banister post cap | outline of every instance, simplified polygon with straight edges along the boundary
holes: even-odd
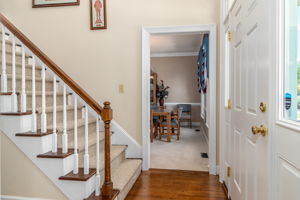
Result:
[[[113,117],[113,115],[112,110],[110,106],[110,102],[106,101],[105,103],[104,101],[104,108],[102,112],[102,120],[105,121],[111,121]]]

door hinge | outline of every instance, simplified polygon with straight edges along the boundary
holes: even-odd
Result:
[[[232,100],[230,99],[228,99],[227,106],[228,109],[232,109]]]
[[[231,168],[229,167],[227,167],[227,176],[230,177],[231,175]]]
[[[229,31],[227,34],[228,36],[228,41],[231,41],[232,39],[232,32]]]

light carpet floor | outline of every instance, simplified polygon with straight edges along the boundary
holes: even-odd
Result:
[[[172,136],[172,140],[170,143],[166,142],[166,137],[163,137],[161,141],[157,137],[151,145],[151,168],[168,169],[187,170],[204,171],[208,171],[208,158],[202,158],[200,153],[208,153],[208,145],[205,139],[204,133],[202,131],[196,132],[195,129],[201,129],[199,128],[191,128],[193,129],[185,128],[181,128],[181,133],[180,140],[176,140],[176,136]]]

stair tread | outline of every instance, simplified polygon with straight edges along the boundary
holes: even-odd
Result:
[[[49,130],[49,129],[44,133],[42,133],[40,129],[38,130],[36,131],[38,132],[29,132],[21,133],[17,133],[16,136],[32,137],[41,137],[52,134],[53,132],[53,130]]]
[[[22,63],[16,61],[16,67],[22,67]],[[42,67],[39,65],[37,65],[35,66],[36,70],[42,70]],[[25,66],[27,68],[31,68],[32,66],[32,64],[26,63]],[[6,61],[6,65],[11,66],[12,64],[12,62],[10,61]],[[0,57],[0,62],[1,64],[2,60]]]
[[[46,113],[53,112],[53,106],[46,106]],[[58,112],[63,111],[63,105],[57,105],[56,107],[56,111]],[[42,107],[37,107],[36,110],[37,113],[40,114],[42,113]],[[74,108],[74,106],[72,105],[67,105],[66,108],[68,110],[73,110]],[[83,106],[77,106],[77,109],[79,109],[83,108]]]
[[[20,74],[16,74],[16,80],[20,80],[22,79],[22,75]],[[28,81],[32,80],[32,76],[30,74],[29,76],[25,76],[25,78],[27,81],[30,80]],[[53,82],[53,79],[49,78],[51,77],[46,77],[45,80],[47,82]],[[36,77],[35,80],[37,82],[41,82],[42,80],[42,78],[40,77]],[[12,79],[12,74],[7,74],[7,78],[9,79]]]
[[[46,153],[37,155],[38,158],[57,158],[62,159],[67,157],[73,154],[74,150],[75,149],[68,149],[68,152],[66,153],[62,153],[62,149],[60,148],[58,148],[56,153],[54,153],[51,151],[50,151]]]
[[[89,170],[89,174],[84,174],[84,170],[83,168],[79,168],[78,173],[79,174],[73,174],[73,171],[72,171],[67,174],[63,176],[59,177],[59,180],[63,180],[80,181],[86,181],[90,178],[95,174],[96,174],[96,169],[94,168],[90,168]]]
[[[82,134],[78,136],[78,150],[79,152],[83,152],[84,150],[84,134]],[[95,132],[91,134],[90,133],[88,138],[89,142],[88,140],[89,147],[94,146],[96,143],[96,132]],[[105,138],[104,132],[99,132],[99,142],[102,142]],[[72,140],[70,141],[69,139],[68,143],[68,147],[73,148],[74,146],[74,141]]]
[[[15,56],[22,56],[22,52],[17,52],[16,50]],[[7,50],[6,48],[6,54],[12,54],[12,51],[11,50]],[[30,56],[29,54],[28,56],[25,52],[25,58],[29,58]],[[2,49],[0,49],[1,54],[2,53]]]
[[[53,95],[53,91],[45,91],[45,95]],[[42,92],[41,91],[37,91],[35,92],[37,96],[43,95],[42,94]],[[32,95],[32,91],[26,91],[27,96]],[[63,92],[56,92],[57,95],[63,95]],[[16,91],[16,93],[21,94],[21,91]]]
[[[142,160],[140,159],[126,159],[119,165],[117,169],[112,172],[112,180],[114,184],[114,189],[119,189],[121,192],[123,189],[130,180],[134,174],[140,166],[142,162]]]
[[[72,130],[74,127],[74,120],[68,120],[67,123],[67,130]],[[81,126],[85,125],[85,119],[78,119],[77,122],[77,127],[81,127]],[[57,129],[59,133],[63,132],[63,122],[59,123],[57,123]],[[97,120],[93,118],[89,118],[88,120],[88,124],[95,123],[96,121]],[[53,129],[53,125],[49,125],[49,127],[48,125],[49,129]]]
[[[111,162],[115,159],[123,152],[127,149],[127,146],[123,145],[117,146],[112,145],[111,148]],[[96,153],[93,151],[89,151],[90,160],[90,164],[89,162],[91,168],[96,168]],[[104,169],[104,149],[100,149],[100,171]],[[82,163],[84,162],[79,162]]]
[[[10,40],[5,40],[5,43],[11,45],[12,45],[12,41]],[[1,39],[0,40],[1,45],[2,43],[2,31],[0,31]],[[6,32],[5,34],[7,34]]]

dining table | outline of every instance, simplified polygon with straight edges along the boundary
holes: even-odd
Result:
[[[171,116],[172,110],[164,107],[157,107],[159,108],[154,108],[152,109],[153,113],[153,117],[157,116],[157,118],[158,116],[161,120],[166,119],[167,123],[167,142],[171,142]]]

